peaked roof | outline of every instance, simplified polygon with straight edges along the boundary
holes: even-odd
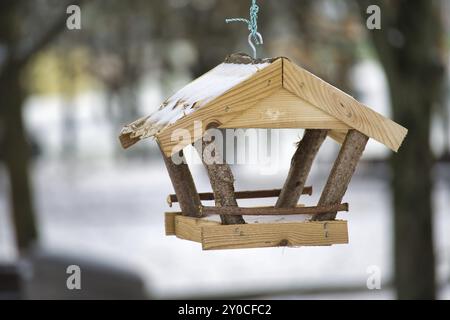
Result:
[[[397,151],[407,133],[407,129],[367,107],[350,96],[307,71],[296,65],[286,58],[255,60],[244,54],[235,54],[228,57],[224,62],[180,90],[164,102],[155,112],[124,127],[119,135],[122,146],[126,148],[145,138],[156,137],[165,153],[170,155],[199,138],[196,134],[198,129],[206,129],[207,125],[213,122],[218,123],[221,128],[304,128],[331,129],[329,136],[341,143],[349,129],[355,129]],[[185,142],[173,141],[172,134],[178,129],[188,130],[192,138]]]

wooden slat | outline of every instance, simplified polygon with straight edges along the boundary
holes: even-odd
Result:
[[[280,208],[272,207],[252,207],[248,208],[236,207],[212,207],[206,206],[201,208],[201,212],[205,215],[247,215],[256,216],[279,215],[308,215],[321,214],[331,212],[348,211],[348,203],[343,203],[343,204],[321,205],[323,206],[303,207]]]
[[[201,243],[202,227],[207,226],[219,226],[220,224],[219,222],[211,221],[205,219],[197,218],[193,218],[180,215],[176,215],[175,218],[175,234],[178,238],[192,241]]]
[[[287,246],[323,246],[335,244],[343,244],[348,243],[347,221],[305,222],[271,223],[236,225],[222,225],[217,222],[204,219],[187,217],[181,215],[181,213],[169,212],[166,215],[166,235],[176,235],[178,238],[201,243],[204,250],[248,248]]]
[[[271,190],[239,191],[235,192],[236,199],[249,199],[264,198],[277,197],[281,194],[281,189],[269,189]],[[214,193],[210,192],[203,193],[199,193],[200,200],[205,201],[209,201],[214,200]],[[177,194],[170,194],[167,198],[167,202],[171,208],[173,202],[174,203],[178,202]],[[303,189],[302,194],[307,195],[312,195],[313,190],[312,186],[308,186]]]
[[[220,128],[293,128],[316,129],[339,129],[344,130],[349,128],[348,125],[302,99],[287,90],[282,88],[270,96],[262,100],[255,105],[244,112],[240,115],[222,124]]]
[[[251,248],[257,248],[283,246],[317,246],[339,244],[344,244],[348,243],[347,221],[331,221],[329,222],[305,222],[283,223],[269,223],[220,226],[202,226],[202,246],[204,250],[230,249]]]
[[[289,91],[312,104],[314,106],[321,109],[330,115],[340,120],[349,126],[382,143],[396,152],[401,144],[407,133],[407,129],[360,103],[353,98],[314,75],[298,66],[286,59],[283,60],[283,87]]]
[[[195,112],[181,119],[158,134],[156,139],[160,142],[165,153],[169,156],[175,153],[180,149],[192,143],[196,135],[194,135],[194,121],[201,121],[201,128],[204,134],[206,128],[210,123],[214,122],[222,124],[239,115],[245,110],[253,106],[263,99],[271,95],[282,87],[282,59],[278,59],[269,66],[263,69],[245,81],[231,89],[221,96],[201,108]],[[176,129],[186,129],[190,134],[191,139],[183,142],[176,141],[172,141],[172,135]]]
[[[181,215],[181,213],[179,212],[166,212],[165,215],[165,234],[168,235],[166,236],[175,235],[175,218],[177,215]]]

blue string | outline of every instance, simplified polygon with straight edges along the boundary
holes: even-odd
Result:
[[[250,32],[256,44],[259,45],[261,44],[257,35],[258,29],[257,21],[258,17],[259,7],[256,2],[256,0],[252,0],[252,4],[250,8],[250,20],[249,20],[245,18],[235,18],[225,19],[226,23],[238,22],[242,22],[247,24],[248,25],[248,29]]]

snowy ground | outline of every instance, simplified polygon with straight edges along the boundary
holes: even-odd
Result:
[[[389,290],[378,292],[365,289],[368,266],[377,266],[381,269],[382,281],[387,287],[392,275],[391,229],[389,189],[386,182],[388,178],[383,169],[369,170],[367,162],[362,164],[350,187],[345,199],[350,205],[350,213],[341,214],[341,218],[349,220],[350,244],[328,247],[278,248],[203,252],[198,244],[164,236],[163,212],[170,210],[165,203],[166,195],[172,192],[167,175],[162,166],[162,161],[155,160],[149,164],[133,163],[127,165],[69,166],[54,166],[39,164],[34,168],[36,197],[44,246],[49,249],[101,259],[134,269],[144,277],[149,290],[160,297],[168,297],[189,295],[204,296],[241,292],[268,291],[291,292],[281,296],[287,298],[363,298],[386,299],[393,298],[394,294]],[[436,237],[436,248],[439,276],[441,280],[450,278],[450,216],[448,210],[450,189],[444,178],[448,181],[449,169],[440,168],[437,176],[441,177],[434,193]],[[275,176],[260,176],[248,167],[236,168],[237,189],[266,188],[280,187],[284,178],[286,168]],[[8,233],[4,185],[0,185],[0,260],[14,260],[15,253],[11,246],[12,235]],[[322,163],[315,166],[309,183],[315,187],[315,194],[302,200],[307,204],[314,204],[324,183],[330,164]],[[363,292],[345,293],[312,294],[301,296],[292,292],[334,287],[357,287]],[[193,171],[201,191],[210,190],[200,166],[194,166]],[[263,205],[273,203],[273,198],[258,202]],[[450,298],[448,288],[440,298]],[[256,204],[252,201],[241,201],[242,205]]]

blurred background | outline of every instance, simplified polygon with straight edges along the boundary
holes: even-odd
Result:
[[[202,252],[200,245],[164,236],[164,212],[177,210],[166,205],[166,196],[173,191],[156,143],[150,139],[126,151],[121,149],[117,138],[122,126],[156,109],[170,94],[223,61],[226,55],[235,52],[250,52],[247,42],[248,29],[242,24],[225,24],[225,17],[248,17],[250,0],[99,0],[93,1],[5,0],[0,2],[0,299],[19,298],[231,298],[312,299],[450,299],[450,97],[449,93],[450,1],[446,0],[294,0],[260,0],[259,29],[265,40],[259,56],[285,56],[409,129],[408,135],[397,155],[371,140],[344,199],[352,210],[340,217],[349,221],[350,244],[330,247],[280,248]],[[261,175],[259,166],[233,165],[237,190],[275,188],[282,187],[301,130],[279,130],[280,149],[273,175]],[[307,185],[314,185],[315,194],[299,201],[312,205],[316,203],[340,147],[332,141],[327,141],[320,151]],[[82,290],[69,291],[66,286],[68,265],[80,265],[82,272]],[[68,30],[66,8],[73,3],[81,8],[81,30]],[[381,30],[367,30],[367,9],[373,3],[381,8]],[[201,165],[191,165],[198,191],[210,191],[209,183]],[[381,275],[381,290],[369,290],[366,284],[374,269]],[[260,206],[274,204],[275,198],[257,202]],[[246,200],[240,205],[256,205],[254,200]]]

